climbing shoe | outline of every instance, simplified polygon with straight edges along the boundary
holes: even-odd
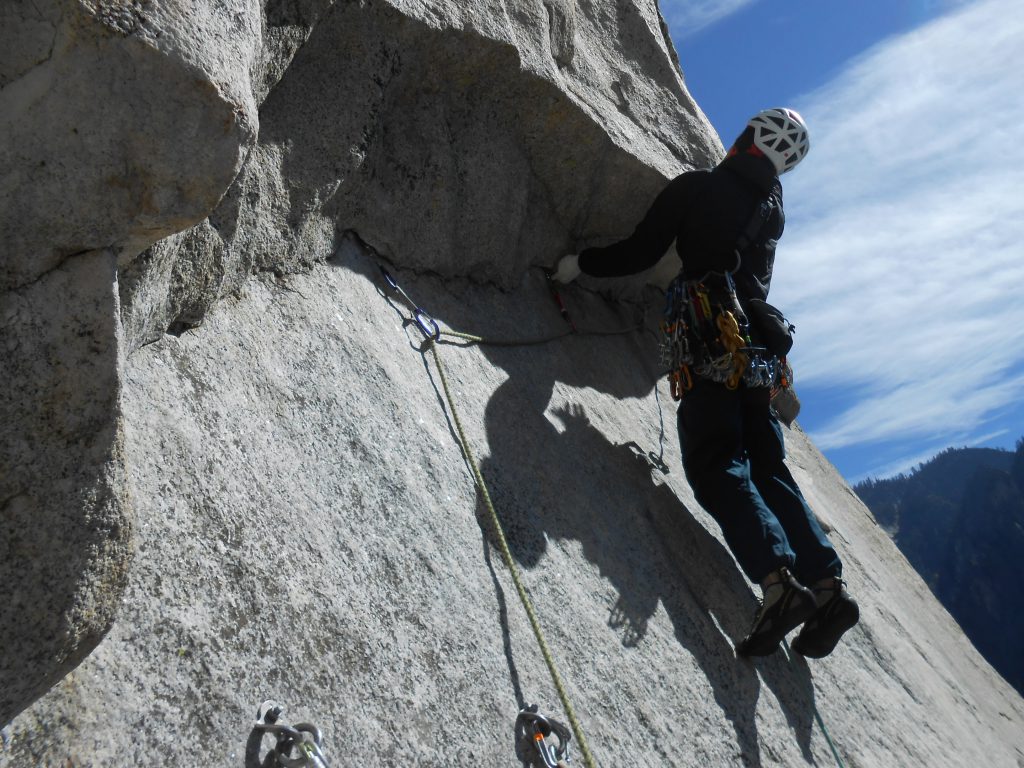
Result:
[[[755,616],[753,624],[748,634],[736,647],[737,654],[743,656],[765,656],[777,651],[780,642],[789,632],[812,616],[817,609],[813,592],[799,583],[785,567],[766,578],[763,584],[763,598]]]
[[[859,607],[846,591],[844,582],[836,577],[831,585],[821,588],[815,588],[814,593],[818,602],[818,607],[791,645],[793,651],[809,658],[821,658],[830,654],[835,648],[841,636],[859,621]]]

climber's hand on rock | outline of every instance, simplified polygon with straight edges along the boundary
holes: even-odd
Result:
[[[575,254],[569,254],[561,258],[558,263],[556,270],[552,276],[552,280],[559,283],[564,284],[570,283],[574,280],[581,274],[581,270],[578,264],[579,256]]]

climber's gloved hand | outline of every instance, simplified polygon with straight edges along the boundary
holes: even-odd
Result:
[[[582,273],[578,263],[580,257],[575,254],[570,254],[562,257],[559,261],[555,272],[551,275],[551,279],[556,282],[562,284],[567,284],[574,280]]]

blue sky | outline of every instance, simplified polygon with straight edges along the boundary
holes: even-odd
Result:
[[[767,106],[792,106],[804,115],[811,131],[812,151],[799,168],[784,177],[788,229],[779,246],[772,297],[798,327],[793,359],[803,410],[799,422],[850,481],[908,470],[946,447],[972,445],[1012,448],[1024,430],[1024,140],[1024,7],[1012,0],[661,0],[690,90],[728,146],[754,111]]]

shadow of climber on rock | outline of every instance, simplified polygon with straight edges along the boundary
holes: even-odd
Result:
[[[548,409],[558,386],[587,386],[620,399],[650,396],[654,383],[650,334],[619,337],[574,337],[537,349],[483,348],[490,361],[509,375],[488,400],[485,412],[490,454],[480,465],[515,559],[527,570],[540,565],[550,547],[574,540],[618,595],[608,609],[608,626],[626,648],[641,645],[660,601],[672,621],[678,642],[691,653],[710,683],[718,706],[734,728],[739,749],[750,765],[760,765],[755,711],[761,688],[756,669],[735,658],[730,638],[742,636],[751,594],[731,555],[694,517],[669,486],[653,482],[649,465],[628,445],[613,445],[590,420],[582,406],[574,404]],[[813,689],[806,666],[792,666],[779,659],[760,665],[761,676],[778,698],[804,752],[809,756]],[[579,318],[590,327],[612,327],[618,318],[607,316],[610,310],[596,306]],[[481,499],[477,515],[488,538],[493,538],[488,512]],[[574,295],[577,313],[595,297]],[[607,360],[629,361],[608,367]]]
[[[814,690],[806,667],[772,659],[757,668],[735,658],[729,637],[741,636],[751,592],[728,552],[691,513],[669,486],[653,482],[650,468],[629,445],[612,445],[579,404],[549,407],[558,387],[588,388],[619,399],[649,398],[657,377],[652,368],[657,353],[650,333],[633,332],[614,336],[575,335],[544,345],[524,347],[479,346],[479,351],[508,377],[489,397],[483,412],[490,454],[479,462],[515,560],[527,570],[540,566],[551,548],[573,540],[616,593],[607,606],[609,632],[626,648],[641,646],[660,601],[671,620],[679,644],[688,651],[709,681],[717,705],[735,730],[737,746],[747,765],[761,765],[756,719],[761,678],[776,695],[804,752],[809,755]],[[505,294],[486,289],[463,291],[406,276],[412,293],[447,327],[469,330],[491,339],[539,338],[563,328],[555,303],[547,301],[545,277],[536,272],[528,274],[518,292]],[[614,307],[593,294],[574,291],[566,297],[581,329],[624,329],[639,324],[636,307]],[[504,610],[499,618],[515,697],[520,706],[524,703],[511,643],[508,602],[496,577],[493,582]],[[380,280],[375,265],[349,254],[346,265],[373,280]],[[494,542],[489,513],[479,495],[477,516],[486,540]],[[433,380],[440,407],[447,409],[438,381]],[[657,429],[637,440],[653,446]],[[545,296],[545,312],[537,312],[537,295]],[[442,354],[449,358],[453,350],[443,344]]]

